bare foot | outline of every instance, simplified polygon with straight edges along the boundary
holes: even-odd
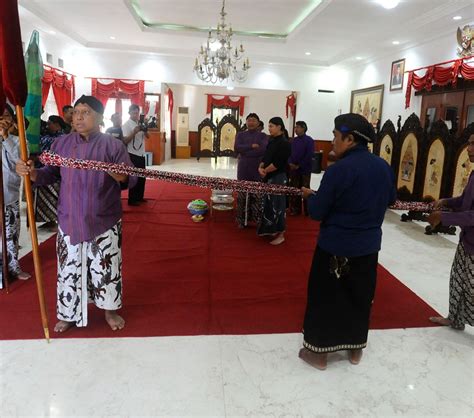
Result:
[[[360,362],[363,354],[363,350],[361,349],[358,349],[354,350],[350,350],[349,353],[349,361],[354,365],[358,365]]]
[[[120,316],[115,312],[117,311],[106,310],[105,313],[105,319],[113,331],[120,330],[124,328],[125,324],[125,320]]]
[[[20,272],[17,276],[18,279],[23,280],[27,280],[31,278],[31,275],[29,273],[25,272]]]
[[[54,328],[54,332],[61,333],[65,332],[66,331],[70,328],[74,326],[75,324],[74,322],[70,322],[61,320],[62,321],[57,322]]]
[[[451,326],[451,322],[449,319],[442,317],[430,317],[429,319],[430,321],[439,325],[446,326]]]
[[[325,370],[327,367],[327,353],[315,353],[303,347],[300,349],[298,357],[310,365],[320,370]]]
[[[282,233],[278,234],[277,234],[275,238],[269,243],[272,245],[278,245],[284,242],[285,241],[284,234]]]

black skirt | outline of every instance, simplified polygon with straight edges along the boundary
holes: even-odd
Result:
[[[366,347],[371,308],[375,292],[378,257],[378,253],[357,257],[348,258],[334,256],[317,246],[313,259],[308,285],[307,304],[304,322],[304,347],[316,353],[325,353],[346,350],[361,349]]]

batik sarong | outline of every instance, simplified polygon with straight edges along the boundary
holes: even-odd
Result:
[[[122,266],[121,243],[122,229],[120,220],[115,226],[91,241],[84,242],[74,245],[70,244],[70,237],[59,228],[57,238],[57,254],[58,270],[57,293],[57,315],[58,319],[69,322],[75,322],[78,327],[87,326],[87,302],[92,302],[98,307],[105,310],[116,310],[122,307]]]
[[[304,347],[316,353],[325,353],[343,350],[351,350],[366,348],[372,302],[375,294],[378,253],[357,257],[343,257],[335,256],[325,251],[318,246],[315,251],[308,283],[307,302],[303,331],[304,335]]]
[[[39,187],[35,189],[35,218],[36,222],[57,222],[57,209],[60,185],[60,183],[58,182],[51,185],[43,186]]]
[[[6,238],[8,271],[11,276],[14,277],[21,273],[21,270],[18,259],[19,246],[20,224],[20,218],[19,201],[5,206],[5,228]],[[3,256],[2,240],[0,238],[0,248],[2,256],[0,264],[0,288],[3,288],[3,274],[2,269],[4,257]]]
[[[264,195],[263,200],[263,210],[257,232],[258,236],[273,235],[284,232],[286,228],[286,195]],[[287,181],[286,173],[280,173],[267,180],[267,184],[273,184],[286,185]]]
[[[450,280],[449,311],[448,319],[450,320],[453,328],[463,330],[466,324],[474,326],[474,255],[468,254],[465,248],[461,241],[458,245],[451,270]]]
[[[261,196],[251,193],[247,193],[239,192],[237,195],[236,219],[239,227],[244,227],[250,222],[254,222],[258,224],[260,220],[262,212],[262,208],[263,204]]]

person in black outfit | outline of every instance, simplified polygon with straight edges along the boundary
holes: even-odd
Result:
[[[265,183],[273,184],[286,185],[287,181],[286,169],[288,160],[291,154],[291,146],[284,134],[285,128],[283,120],[279,117],[273,117],[269,122],[268,126],[270,137],[263,159],[259,167],[259,173]],[[259,236],[271,235],[275,238],[269,243],[273,245],[278,245],[284,242],[284,234],[286,226],[285,218],[286,216],[286,197],[283,195],[265,195],[264,200],[263,214],[257,232]]]

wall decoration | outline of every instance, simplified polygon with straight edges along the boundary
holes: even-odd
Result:
[[[405,59],[400,59],[400,60],[392,62],[391,68],[390,81],[390,91],[400,90],[403,89],[404,74],[405,68]]]
[[[467,185],[471,172],[474,168],[474,164],[471,163],[468,155],[467,146],[466,146],[459,155],[456,164],[456,168],[455,177],[452,196],[456,197],[461,195]]]
[[[410,133],[405,139],[402,145],[401,155],[399,169],[399,173],[397,185],[398,188],[406,187],[410,193],[414,193],[414,185],[418,152],[418,147],[417,140],[414,134]]]
[[[446,155],[445,148],[441,139],[436,139],[431,145],[428,154],[425,171],[425,176],[423,190],[423,200],[436,200],[440,199],[444,164]]]
[[[466,25],[462,28],[458,27],[457,32],[457,38],[458,44],[457,53],[459,57],[469,57],[474,55],[474,26]]]
[[[364,116],[375,128],[377,125],[378,120],[381,120],[383,99],[384,85],[379,85],[373,87],[357,90],[353,90],[351,93],[351,101],[350,108],[352,113],[356,113]]]
[[[393,150],[393,142],[391,137],[387,134],[382,140],[380,147],[380,157],[383,159],[390,165],[392,164]]]

